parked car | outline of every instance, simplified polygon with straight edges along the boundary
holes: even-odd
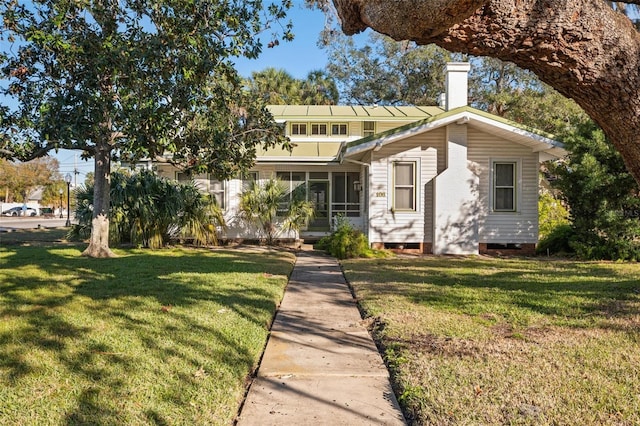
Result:
[[[37,215],[37,211],[35,209],[27,207],[23,214],[23,207],[19,206],[15,207],[13,207],[2,212],[2,215],[7,216],[35,216]]]

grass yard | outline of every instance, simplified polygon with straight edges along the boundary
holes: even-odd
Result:
[[[343,261],[343,268],[384,350],[403,409],[414,424],[454,425],[639,425],[640,419],[640,264],[610,263],[484,258],[425,257],[415,258]]]
[[[267,338],[268,328],[281,297],[295,259],[293,255],[282,251],[202,250],[176,248],[164,250],[115,250],[120,257],[116,259],[87,259],[79,256],[84,245],[53,243],[39,235],[34,244],[5,243],[16,236],[2,235],[0,243],[0,425],[133,424],[231,424],[243,399],[247,378],[257,365]]]

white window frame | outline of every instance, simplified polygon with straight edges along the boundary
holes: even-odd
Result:
[[[214,199],[216,195],[219,195],[220,203],[218,203],[220,208],[223,210],[225,210],[227,206],[227,202],[226,198],[227,194],[227,181],[220,181],[213,176],[209,174],[208,185],[209,185],[208,192]],[[221,185],[221,189],[214,190],[213,187],[215,182],[219,182]]]
[[[392,184],[392,210],[395,212],[417,212],[419,203],[417,190],[419,186],[418,174],[419,166],[419,162],[414,159],[400,159],[392,162],[391,172]],[[396,182],[396,167],[399,165],[412,165],[413,184],[409,185],[398,185]],[[413,198],[413,205],[409,208],[397,208],[397,198],[396,194],[398,188],[412,188]]]
[[[253,182],[258,183],[259,181],[259,175],[258,171],[250,171],[240,174],[239,178],[241,181],[241,188],[243,192],[249,189],[250,189],[251,185]]]
[[[490,194],[490,202],[491,212],[501,214],[519,213],[520,209],[519,202],[521,198],[520,193],[522,185],[521,182],[521,161],[518,159],[491,159]],[[497,186],[496,181],[497,177],[496,170],[496,165],[508,165],[513,165],[513,185],[507,186]],[[507,189],[509,188],[513,188],[512,198],[513,208],[511,209],[502,209],[496,208],[497,197],[495,192],[499,189]]]
[[[308,194],[306,194],[309,181],[307,172],[298,171],[294,170],[281,170],[275,172],[275,178],[279,180],[281,184],[285,185],[287,192],[287,201],[282,203],[279,205],[277,214],[280,216],[284,214],[293,200],[294,191],[295,192],[299,186],[303,186],[305,190],[305,200]],[[304,180],[300,181],[294,180],[292,178],[294,174],[302,174]],[[282,180],[281,176],[285,174],[289,176],[286,179]],[[302,182],[298,186],[294,186],[294,182]]]

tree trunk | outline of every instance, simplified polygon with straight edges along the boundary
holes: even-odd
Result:
[[[345,33],[352,34],[368,27],[388,35],[397,40],[409,39],[421,44],[434,43],[449,50],[510,61],[535,73],[539,78],[579,104],[592,119],[597,122],[622,156],[629,171],[640,184],[640,35],[626,15],[614,11],[602,0],[486,0],[481,2],[470,0],[395,0],[391,8],[387,0],[334,0]],[[445,22],[438,12],[445,9],[449,12]],[[455,24],[446,26],[452,19]],[[625,3],[639,3],[634,0]]]
[[[89,245],[82,254],[84,256],[98,258],[106,258],[117,257],[109,248],[109,218],[110,196],[110,158],[111,145],[106,141],[102,141],[96,144],[95,161],[94,193],[91,234]]]

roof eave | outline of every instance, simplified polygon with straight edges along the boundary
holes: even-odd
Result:
[[[379,149],[386,145],[405,138],[433,130],[451,124],[480,123],[501,129],[529,139],[534,143],[533,152],[544,152],[555,157],[563,157],[568,152],[564,149],[564,145],[548,136],[534,132],[518,126],[507,120],[497,120],[493,115],[465,106],[450,111],[436,116],[425,119],[411,125],[404,126],[399,130],[384,133],[377,137],[370,137],[363,140],[350,142],[343,147],[341,154],[344,157],[354,156],[367,151]]]

